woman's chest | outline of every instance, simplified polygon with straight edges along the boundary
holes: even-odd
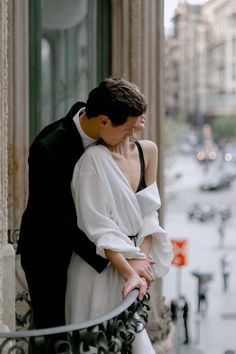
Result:
[[[139,184],[140,176],[140,163],[139,159],[132,157],[128,158],[118,157],[114,157],[114,160],[121,173],[133,191],[136,192],[137,188]]]

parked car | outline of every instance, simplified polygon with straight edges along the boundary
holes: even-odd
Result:
[[[232,212],[230,207],[225,205],[221,205],[221,207],[219,207],[219,213],[221,220],[225,221],[226,220],[230,219],[232,215]]]
[[[217,159],[218,153],[218,149],[216,145],[214,143],[210,142],[207,142],[202,145],[203,146],[198,146],[196,154],[196,158],[200,163],[204,163],[213,162]]]
[[[236,145],[234,144],[226,144],[224,147],[223,152],[224,156],[224,160],[229,162],[230,161],[235,162],[236,164]]]
[[[214,219],[217,213],[217,210],[212,206],[208,204],[205,204],[201,205],[197,203],[193,203],[188,210],[188,215],[189,219],[195,219],[200,221],[203,222],[209,221]]]
[[[225,168],[230,175],[231,173],[232,178],[236,178],[236,147],[232,145],[227,144],[225,148],[223,153],[223,157]]]
[[[225,221],[230,219],[232,215],[232,212],[230,206],[223,205],[216,207],[210,204],[200,204],[195,202],[191,205],[187,211],[188,217],[190,219],[195,219],[202,222],[210,221],[216,218],[216,217],[220,217],[221,220]]]
[[[215,169],[205,173],[200,184],[200,189],[205,191],[206,190],[215,190],[223,188],[228,187],[231,185],[232,178],[232,174],[230,173],[225,169],[221,169],[215,170]]]

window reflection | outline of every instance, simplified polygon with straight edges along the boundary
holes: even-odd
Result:
[[[86,100],[86,94],[89,90],[88,85],[88,49],[87,45],[88,41],[88,34],[86,26],[87,25],[87,21],[83,21],[79,27],[79,29],[77,33],[77,56],[78,74],[79,78],[78,83],[78,91],[81,95],[81,99]]]
[[[96,66],[96,61],[91,62],[90,58],[95,56],[97,36],[96,29],[96,22],[91,21],[97,8],[90,1],[78,0],[68,0],[73,4],[74,11],[63,12],[62,2],[59,7],[49,5],[55,0],[49,0],[49,2],[44,2],[42,17],[42,45],[41,49],[42,79],[42,115],[41,120],[42,126],[65,115],[73,104],[79,100],[86,100],[90,86],[91,76],[96,79]],[[80,14],[75,22],[75,12]],[[69,3],[66,0],[65,5]]]
[[[41,96],[42,102],[42,114],[41,125],[44,126],[49,123],[52,119],[52,104],[51,106],[52,98],[52,83],[51,76],[52,78],[51,63],[51,50],[49,42],[45,39],[43,37],[41,45],[41,52],[42,74]]]

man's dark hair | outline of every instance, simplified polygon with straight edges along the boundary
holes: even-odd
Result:
[[[95,88],[90,92],[88,98],[86,108],[86,112],[88,119],[94,117],[101,115],[106,115],[111,121],[113,126],[118,126],[124,124],[127,120],[129,116],[134,117],[140,116],[147,111],[147,104],[146,100],[144,96],[136,85],[126,80],[117,78],[114,79],[110,78],[103,81]]]

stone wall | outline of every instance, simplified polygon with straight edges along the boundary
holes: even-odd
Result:
[[[8,163],[7,150],[8,118],[8,0],[1,0],[0,3],[0,324],[1,330],[14,330],[15,326],[15,253],[13,247],[7,242],[8,216],[8,208],[7,204],[8,194]]]

